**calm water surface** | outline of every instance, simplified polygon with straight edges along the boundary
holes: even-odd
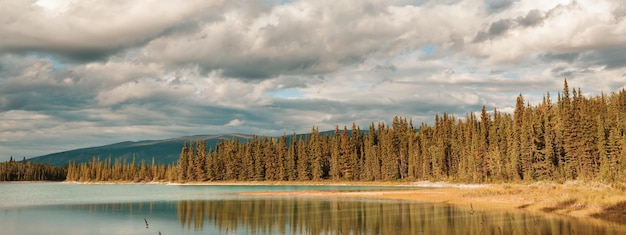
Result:
[[[626,230],[623,226],[593,223],[575,219],[559,217],[544,217],[531,214],[500,211],[481,211],[438,204],[387,200],[306,197],[274,197],[240,196],[239,192],[287,191],[300,190],[347,190],[351,191],[401,189],[397,187],[342,186],[202,186],[178,185],[84,185],[56,183],[0,183],[0,234],[199,234],[625,234]]]

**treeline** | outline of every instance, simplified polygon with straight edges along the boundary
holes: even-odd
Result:
[[[43,164],[39,163],[29,162],[24,159],[20,162],[16,162],[11,156],[8,162],[0,163],[0,181],[60,181],[65,180],[66,172],[66,168],[62,167],[53,166],[48,164]]]
[[[535,106],[526,103],[521,95],[517,98],[516,106],[513,115],[494,110],[491,114],[483,108],[479,116],[470,113],[461,119],[448,115],[436,116],[434,126],[422,125],[416,142],[419,147],[412,155],[419,164],[410,175],[420,179],[444,179],[471,182],[534,180],[596,180],[605,181],[626,180],[626,91],[624,90],[608,95],[604,94],[594,97],[584,97],[579,89],[570,91],[566,80],[563,91],[558,94],[557,101],[553,104],[549,92],[543,99],[542,103]]]
[[[314,127],[310,135],[298,138],[294,135],[290,140],[284,135],[278,138],[257,137],[241,143],[238,139],[224,140],[215,147],[208,149],[203,141],[187,144],[182,149],[178,165],[167,168],[166,180],[179,182],[233,180],[280,181],[338,180],[357,181],[436,180],[468,182],[482,182],[532,180],[626,180],[626,90],[586,98],[579,89],[570,90],[566,82],[555,103],[548,92],[540,104],[531,107],[520,94],[513,114],[483,108],[480,113],[470,113],[461,118],[446,114],[436,116],[433,126],[423,123],[416,129],[411,120],[395,117],[390,126],[383,123],[371,124],[366,132],[354,124],[350,129],[336,127],[334,134],[323,135]],[[96,161],[80,167],[71,164],[69,172],[87,176],[83,180],[98,180],[97,168],[111,168],[110,164]],[[116,179],[135,180],[136,176]]]
[[[448,114],[436,115],[434,125],[422,123],[417,132],[410,120],[395,117],[390,126],[383,123],[371,124],[367,132],[363,132],[354,124],[349,132],[345,126],[342,131],[337,127],[334,135],[322,135],[314,128],[310,136],[287,143],[285,135],[277,139],[264,137],[241,143],[236,139],[225,141],[207,152],[201,142],[184,146],[180,157],[178,181],[231,180],[338,180],[385,181],[405,179],[414,180],[443,180],[469,182],[513,181],[524,180],[626,180],[626,140],[623,133],[626,128],[626,91],[588,98],[583,96],[580,89],[570,91],[566,80],[563,92],[559,93],[556,103],[552,102],[549,92],[544,98],[543,102],[535,106],[526,103],[521,95],[517,99],[517,103],[513,115],[494,110],[489,113],[484,107],[479,114],[470,113],[461,119]]]
[[[285,135],[278,138],[260,137],[254,137],[250,140],[242,143],[238,139],[226,140],[222,141],[213,149],[206,151],[206,147],[202,141],[183,146],[178,165],[178,181],[218,181],[222,180],[255,181],[285,181],[334,180],[371,180],[390,181],[408,177],[408,170],[411,166],[408,157],[411,139],[416,133],[411,124],[405,119],[401,119],[396,117],[391,128],[383,123],[378,124],[377,130],[372,123],[368,132],[363,132],[354,124],[349,132],[345,126],[342,131],[337,127],[333,135],[321,135],[317,128],[313,128],[309,136],[297,138],[295,134],[288,143]]]
[[[72,162],[68,165],[67,176],[67,181],[78,181],[82,182],[99,181],[121,181],[144,182],[152,182],[175,181],[177,180],[176,176],[177,170],[174,165],[155,164],[154,158],[149,166],[143,160],[139,163],[136,162],[135,158],[130,162],[117,160],[112,161],[110,157],[104,160],[94,157],[91,161],[79,164]]]

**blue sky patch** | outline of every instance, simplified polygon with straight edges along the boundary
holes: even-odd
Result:
[[[286,99],[303,98],[303,94],[301,91],[294,89],[285,89],[283,90],[274,91],[270,92],[265,92],[266,96],[274,98]]]
[[[439,45],[425,45],[427,46],[423,46],[419,49],[423,52],[428,55],[432,55],[437,50],[438,46]]]

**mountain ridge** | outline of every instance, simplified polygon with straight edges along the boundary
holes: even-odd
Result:
[[[249,135],[236,133],[231,134],[217,134],[211,135],[207,134],[175,137],[171,138],[154,140],[124,141],[105,145],[81,148],[52,153],[27,159],[28,161],[51,164],[57,166],[67,165],[71,161],[78,163],[90,161],[94,157],[102,159],[110,158],[118,160],[130,162],[134,158],[138,162],[143,160],[150,164],[153,158],[157,164],[170,164],[175,163],[178,159],[181,150],[185,142],[204,140],[208,147],[215,147],[222,139],[227,140],[235,138],[242,140],[252,139],[253,135]]]
[[[154,140],[124,141],[112,144],[75,149],[43,155],[27,159],[29,161],[40,163],[45,163],[57,166],[62,166],[67,164],[71,161],[78,163],[88,162],[94,158],[104,159],[109,158],[122,161],[130,162],[134,159],[138,164],[143,160],[147,164],[151,164],[153,157],[156,164],[173,164],[177,162],[184,143],[201,140],[205,140],[207,148],[213,148],[222,140],[231,140],[236,137],[241,141],[246,141],[251,139],[255,136],[262,137],[262,135],[258,135],[235,133],[230,133],[226,134],[202,134]],[[290,143],[294,135],[298,138],[305,137],[312,133],[295,134],[285,134],[288,143]],[[331,135],[335,133],[335,129],[319,132],[321,136]],[[280,136],[265,136],[269,138],[280,138]],[[361,134],[369,132],[365,130],[361,130]],[[348,133],[351,135],[352,131],[348,129]],[[343,130],[338,131],[343,132]]]

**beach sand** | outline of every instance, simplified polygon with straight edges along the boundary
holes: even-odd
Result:
[[[441,203],[481,210],[511,210],[522,212],[534,213],[582,218],[600,223],[608,223],[626,225],[626,194],[623,189],[617,189],[606,184],[577,182],[555,183],[540,182],[529,184],[455,184],[439,182],[385,183],[375,183],[331,182],[333,183],[316,183],[326,185],[347,185],[416,186],[425,188],[388,191],[376,191],[354,192],[307,190],[302,191],[241,193],[246,195],[269,196],[324,197],[345,197],[399,200],[409,200],[433,203]],[[290,184],[291,182],[276,182],[271,184]]]

